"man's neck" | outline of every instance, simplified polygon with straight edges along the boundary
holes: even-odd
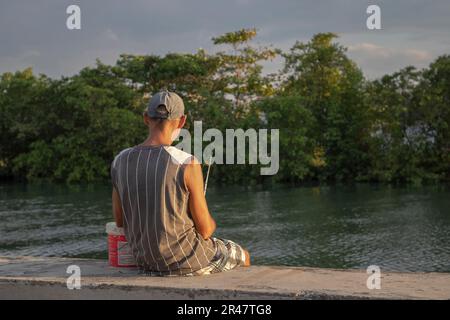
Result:
[[[142,143],[139,145],[146,146],[150,146],[167,145],[171,145],[172,142],[170,138],[163,134],[159,133],[154,133],[156,134],[149,135],[149,137]]]

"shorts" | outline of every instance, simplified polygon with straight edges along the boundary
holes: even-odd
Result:
[[[191,276],[205,275],[227,271],[231,270],[239,266],[244,266],[246,258],[244,249],[239,245],[233,241],[224,239],[216,238],[212,237],[211,239],[216,243],[217,249],[216,253],[209,265],[201,269],[186,275],[193,275]]]

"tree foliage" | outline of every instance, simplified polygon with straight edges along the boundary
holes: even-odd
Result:
[[[372,81],[366,80],[357,65],[347,57],[345,48],[337,42],[337,35],[330,33],[319,33],[307,42],[297,42],[287,53],[271,47],[255,46],[252,42],[258,32],[254,29],[243,29],[213,38],[212,42],[220,48],[212,54],[200,49],[194,53],[169,53],[163,56],[124,54],[111,66],[98,61],[95,67],[84,68],[75,76],[58,79],[33,74],[31,69],[0,75],[0,176],[21,179],[44,179],[73,182],[103,180],[109,178],[109,166],[114,155],[121,150],[144,140],[147,132],[142,120],[142,113],[150,96],[163,88],[175,91],[185,99],[190,131],[194,120],[202,120],[204,129],[213,127],[223,131],[227,128],[280,128],[280,172],[270,180],[286,182],[298,182],[316,180],[344,180],[396,182],[449,181],[450,174],[450,55],[440,56],[423,70],[408,67]],[[213,176],[215,180],[224,183],[263,183],[258,166],[240,165],[217,165]],[[276,76],[263,73],[263,64],[280,55],[286,62]]]

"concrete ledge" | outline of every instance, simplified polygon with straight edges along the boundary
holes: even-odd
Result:
[[[365,270],[340,270],[292,267],[254,266],[247,268],[239,268],[229,272],[200,277],[148,277],[138,274],[137,269],[113,268],[108,266],[105,260],[58,258],[19,257],[0,257],[0,299],[450,299],[450,273],[382,273],[381,289],[369,290],[366,286],[367,275]],[[69,290],[66,286],[67,276],[66,270],[69,265],[78,265],[81,269],[81,290]]]

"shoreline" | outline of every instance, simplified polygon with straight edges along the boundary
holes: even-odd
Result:
[[[248,268],[238,268],[229,272],[197,277],[151,277],[140,275],[135,268],[115,268],[108,266],[107,260],[37,257],[0,257],[0,299],[190,299],[304,299],[308,300],[325,299],[450,299],[450,273],[396,272],[381,273],[381,289],[367,289],[367,270],[356,270],[271,266],[252,266]],[[66,271],[70,265],[80,266],[81,275],[81,289],[68,290],[67,279],[72,275]]]

